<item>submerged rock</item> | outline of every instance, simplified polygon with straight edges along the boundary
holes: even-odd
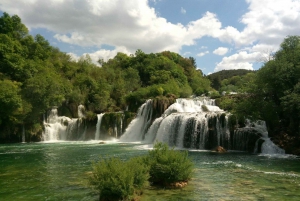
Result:
[[[177,181],[179,182],[175,182],[167,184],[166,187],[169,188],[173,189],[177,188],[181,188],[185,187],[188,183],[187,181]]]
[[[221,146],[218,146],[211,151],[214,151],[218,153],[225,153],[228,151],[226,149]]]

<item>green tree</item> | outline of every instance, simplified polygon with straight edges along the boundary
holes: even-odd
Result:
[[[300,136],[299,105],[299,96],[300,58],[300,36],[290,36],[284,39],[281,45],[281,49],[274,54],[274,59],[269,61],[262,66],[262,68],[257,71],[255,75],[249,75],[247,83],[244,82],[243,89],[249,88],[244,95],[245,98],[239,100],[234,107],[235,113],[241,116],[252,117],[266,120],[270,136],[277,134],[281,132],[286,132],[290,135]]]
[[[22,99],[20,93],[21,89],[20,88],[20,83],[15,82],[8,80],[0,80],[0,114],[1,112],[0,119],[0,126],[2,121],[7,120],[12,122],[16,122],[17,121],[16,116],[17,111],[22,108]]]
[[[4,12],[2,17],[0,19],[0,33],[8,35],[8,36],[16,39],[20,39],[24,37],[28,34],[28,30],[24,24],[22,24],[21,19],[16,15],[10,16],[8,13]]]

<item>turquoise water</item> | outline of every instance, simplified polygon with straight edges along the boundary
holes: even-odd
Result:
[[[118,156],[125,159],[138,155],[146,154],[147,150],[139,144],[124,144],[115,143],[99,144],[95,142],[62,142],[58,143],[30,143],[22,144],[0,145],[0,200],[9,201],[14,200],[18,201],[37,200],[79,200],[83,201],[88,200],[98,200],[98,195],[87,186],[87,179],[90,172],[92,162],[98,160],[100,156],[103,157]],[[190,151],[189,155],[195,163],[196,168],[193,178],[187,187],[175,190],[159,189],[150,188],[145,191],[142,200],[237,200],[300,200],[300,159],[293,157],[276,157],[253,155],[245,153],[237,152],[222,154],[207,152]]]

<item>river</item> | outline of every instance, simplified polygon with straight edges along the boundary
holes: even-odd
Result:
[[[0,201],[29,201],[74,200],[88,201],[98,200],[98,195],[87,186],[88,176],[92,170],[91,165],[101,157],[107,157],[116,156],[126,159],[134,156],[147,154],[147,146],[142,144],[109,142],[105,144],[99,144],[98,141],[80,142],[72,142],[38,143],[25,143],[4,145],[0,145]],[[218,154],[207,151],[189,150],[189,155],[195,163],[195,170],[194,175],[188,186],[183,189],[171,190],[150,188],[145,191],[142,197],[142,201],[154,200],[152,201],[179,200],[275,200],[300,200],[300,159],[293,156],[283,155],[274,156],[270,155],[255,155],[242,152],[231,152],[224,154]]]

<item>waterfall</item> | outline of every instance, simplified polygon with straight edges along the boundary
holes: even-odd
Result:
[[[261,153],[264,154],[285,154],[285,150],[284,150],[280,148],[271,141],[270,138],[267,137],[262,139],[264,139],[264,141],[261,148]]]
[[[114,128],[115,138],[118,138],[118,132],[117,123],[115,123]]]
[[[64,116],[60,117],[58,116],[57,112],[57,108],[53,108],[49,113],[48,117],[44,121],[44,126],[45,128],[43,134],[43,140],[46,141],[55,141],[60,140],[66,136],[67,125],[68,125],[71,120],[70,118]]]
[[[285,150],[284,150],[280,148],[272,142],[268,136],[268,130],[267,132],[266,122],[264,121],[258,121],[254,123],[253,122],[254,127],[259,130],[262,135],[261,139],[264,141],[261,146],[261,154],[285,154]]]
[[[222,113],[216,112],[197,112],[187,113],[173,113],[165,117],[158,118],[153,124],[148,131],[145,138],[145,142],[150,142],[152,143],[156,141],[165,142],[171,146],[175,146],[181,148],[207,149],[211,149],[218,145],[226,147],[227,149],[230,148],[230,135],[229,131],[226,127],[228,123],[220,123],[223,121],[227,121],[227,118],[223,119]]]
[[[96,127],[95,140],[100,140],[100,130],[102,118],[105,113],[100,113],[102,114],[97,114],[97,122]]]
[[[260,121],[251,122],[250,120],[246,120],[245,125],[245,127],[236,129],[233,138],[233,149],[236,150],[247,151],[252,153],[273,154],[285,154],[285,151],[277,146],[272,142],[268,136],[268,130],[267,132],[266,122],[264,121],[258,120]]]
[[[78,124],[80,123],[78,118],[72,118],[68,123],[66,130],[66,136],[65,134],[61,140],[77,139],[78,137],[78,130],[79,126]]]
[[[78,118],[79,118],[81,119],[85,117],[85,113],[84,115],[85,111],[85,107],[83,105],[79,105],[78,108]]]
[[[215,105],[215,101],[208,98],[202,97],[191,99],[177,99],[176,102],[169,106],[160,117],[154,119],[158,114],[154,108],[157,107],[154,101],[148,99],[139,109],[137,115],[131,122],[120,139],[120,141],[127,142],[132,142],[141,141],[145,143],[165,142],[171,146],[180,148],[203,149],[212,149],[219,145],[227,149],[245,151],[254,153],[271,154],[284,154],[284,151],[275,145],[268,136],[266,125],[264,121],[251,122],[247,120],[246,127],[229,130],[229,122],[228,118],[230,115]],[[87,128],[87,123],[85,119],[85,109],[83,105],[78,105],[78,118],[71,119],[67,117],[57,115],[57,107],[48,112],[48,116],[44,116],[44,124],[43,141],[70,140],[83,140],[90,139],[90,129]],[[123,123],[124,113],[120,113],[108,114],[108,121],[110,126],[106,128],[107,132],[106,136],[100,136],[101,125],[104,113],[97,115],[97,121],[95,133],[95,140],[99,140],[106,137],[114,137],[118,138],[122,133],[123,129]]]
[[[142,141],[147,130],[151,124],[152,118],[151,119],[153,110],[152,107],[152,100],[147,100],[146,103],[145,103],[139,108],[137,116],[129,125],[124,134],[121,136],[120,141],[131,142],[138,141]]]
[[[22,129],[22,143],[25,143],[26,142],[25,135],[25,128],[23,124]]]
[[[84,113],[85,109],[83,105],[79,105],[78,108],[78,117],[80,118],[74,118],[72,119],[68,117],[62,116],[58,116],[58,112],[57,107],[53,107],[49,112],[47,117],[44,116],[44,131],[42,135],[43,141],[48,141],[69,140],[85,140],[85,136],[87,128],[86,124],[84,124],[84,120],[83,118],[85,117]]]
[[[120,120],[120,135],[122,135],[123,129],[123,122],[124,114],[123,114],[121,119]]]
[[[151,118],[152,113],[151,100],[149,100],[139,108],[137,117],[131,122],[121,139],[121,141],[142,141],[146,143],[164,142],[172,146],[180,148],[203,149],[212,149],[219,145],[226,149],[246,151],[254,153],[258,151],[258,146],[262,154],[284,154],[284,150],[277,147],[268,137],[267,129],[264,121],[258,121],[254,123],[247,121],[245,127],[241,128],[237,128],[234,132],[230,133],[228,120],[228,114],[215,105],[215,101],[214,100],[202,97],[203,98],[187,99],[177,99],[175,103],[169,106],[161,116],[153,121]]]
[[[228,118],[226,116],[223,110],[216,106],[214,100],[206,98],[197,98],[193,99],[177,99],[175,103],[170,106],[164,113],[161,118],[156,119],[146,135],[145,141],[149,142],[151,139],[152,142],[159,141],[167,143],[171,146],[175,146],[181,148],[210,149],[211,149],[218,145],[228,148],[230,147],[230,134],[227,125]]]
[[[124,134],[121,138],[121,141],[139,141],[144,140],[145,143],[153,143],[157,141],[168,143],[171,146],[183,148],[210,149],[218,145],[230,148],[230,135],[227,123],[228,119],[223,110],[216,106],[214,100],[206,98],[197,98],[195,99],[177,99],[175,103],[168,107],[161,117],[155,119],[152,124],[150,116],[152,115],[151,100],[149,100],[139,108],[138,115],[131,123]]]

